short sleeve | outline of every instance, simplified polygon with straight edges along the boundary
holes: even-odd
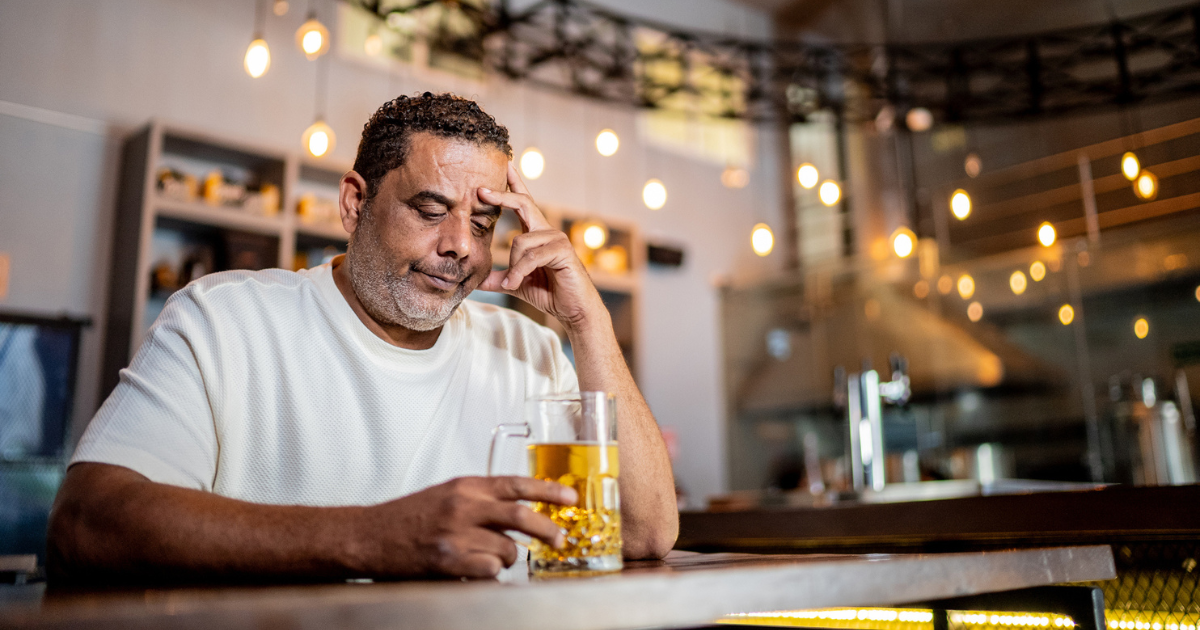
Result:
[[[555,390],[559,393],[570,393],[579,391],[579,387],[577,375],[573,363],[566,355],[558,341],[557,335],[550,333],[554,340]]]
[[[70,463],[91,462],[110,464],[129,468],[156,482],[208,491],[212,490],[217,464],[218,446],[212,410],[197,350],[212,342],[214,333],[192,287],[174,294],[150,330],[130,366],[121,371],[119,383],[88,426]]]

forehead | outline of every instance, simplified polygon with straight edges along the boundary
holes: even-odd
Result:
[[[419,131],[411,136],[404,164],[388,173],[384,180],[384,187],[395,186],[397,194],[414,193],[429,190],[454,198],[463,198],[474,195],[475,188],[486,187],[496,190],[505,190],[508,156],[492,145],[482,145],[459,139],[443,137]]]

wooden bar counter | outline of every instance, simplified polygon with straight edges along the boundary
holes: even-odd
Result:
[[[679,628],[705,625],[728,613],[851,606],[881,606],[1063,583],[1110,579],[1115,576],[1112,552],[1107,545],[946,554],[762,556],[743,554],[672,552],[665,561],[631,563],[619,574],[600,577],[536,580],[520,575],[504,581],[426,581],[289,586],[158,589],[37,598],[0,597],[0,628],[145,628],[235,630],[244,628],[337,629],[427,628],[432,629],[610,630],[628,628]]]

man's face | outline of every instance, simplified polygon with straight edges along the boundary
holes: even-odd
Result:
[[[379,322],[418,331],[432,330],[444,324],[462,300],[486,278],[491,269],[490,243],[500,208],[483,203],[476,192],[482,187],[501,192],[506,188],[507,156],[498,149],[425,133],[412,134],[405,163],[385,175],[373,200],[363,205],[347,256],[348,270],[354,291],[368,313]]]

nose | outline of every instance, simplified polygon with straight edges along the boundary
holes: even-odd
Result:
[[[470,215],[460,216],[456,212],[452,214],[439,224],[438,255],[456,260],[461,260],[467,258],[471,252],[472,237]]]

